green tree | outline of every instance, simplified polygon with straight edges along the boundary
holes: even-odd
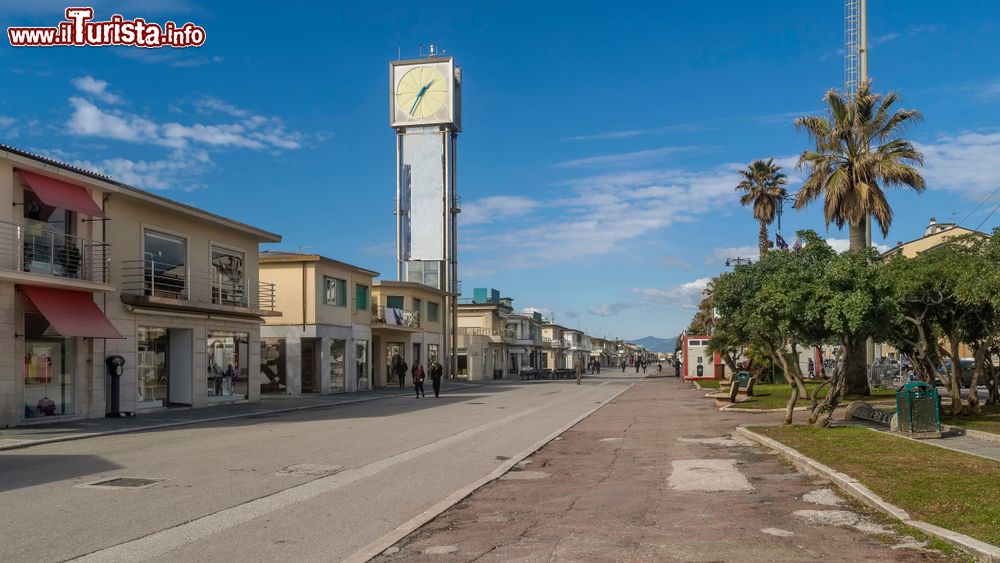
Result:
[[[841,228],[848,225],[850,236],[850,250],[857,252],[866,247],[867,222],[873,217],[886,237],[894,215],[883,188],[907,187],[921,193],[926,183],[917,167],[923,163],[923,156],[902,134],[910,124],[920,119],[919,111],[893,108],[898,98],[894,92],[884,96],[870,91],[870,82],[864,81],[854,97],[846,99],[833,89],[826,93],[825,100],[828,106],[827,116],[802,116],[795,121],[796,127],[807,132],[816,148],[802,152],[798,164],[808,175],[796,197],[795,208],[802,208],[821,197],[824,201],[824,216],[827,228],[832,223]],[[864,341],[847,349],[847,392],[854,394],[868,394]]]
[[[787,181],[786,175],[782,173],[779,165],[774,164],[773,159],[763,160],[759,159],[750,163],[747,168],[739,171],[742,179],[736,187],[737,191],[743,192],[739,202],[744,206],[752,206],[753,216],[759,223],[759,250],[762,258],[767,251],[769,246],[768,226],[774,221],[778,208],[787,195],[786,185]]]

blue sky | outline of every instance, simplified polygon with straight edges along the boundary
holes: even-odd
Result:
[[[459,139],[460,245],[460,278],[467,293],[480,286],[496,287],[520,306],[552,312],[559,323],[614,337],[673,336],[686,326],[705,280],[723,270],[725,258],[754,253],[757,226],[735,198],[736,170],[754,158],[773,157],[786,166],[797,189],[794,163],[808,140],[791,125],[795,116],[821,111],[824,91],[842,86],[843,5],[841,1],[544,3],[478,2],[283,3],[204,1],[92,1],[98,20],[117,12],[154,21],[194,22],[207,30],[205,46],[186,50],[117,48],[0,48],[0,141],[105,171],[119,179],[283,234],[283,250],[305,248],[393,275],[394,137],[388,125],[388,60],[416,56],[419,43],[441,45],[464,67],[463,132]],[[896,219],[884,245],[918,237],[930,216],[988,229],[1000,224],[996,198],[965,219],[1000,182],[1000,3],[990,2],[869,1],[870,70],[876,91],[898,90],[904,107],[920,109],[925,120],[908,133],[926,154],[926,194],[891,193]],[[4,2],[2,25],[55,25],[67,5],[46,0]],[[824,227],[817,207],[784,214],[782,232]],[[830,230],[833,244],[846,244],[846,233]]]

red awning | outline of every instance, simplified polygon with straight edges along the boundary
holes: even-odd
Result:
[[[88,292],[21,285],[21,289],[49,322],[57,333],[66,337],[85,337],[115,339],[124,338],[94,302],[92,294]]]
[[[94,217],[105,217],[103,212],[84,187],[31,172],[19,170],[21,176],[41,201],[49,206],[66,209]]]

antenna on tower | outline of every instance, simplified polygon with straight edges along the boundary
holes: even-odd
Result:
[[[844,92],[849,98],[854,96],[860,83],[868,79],[867,72],[867,31],[866,8],[867,0],[845,0],[844,50],[845,58]]]

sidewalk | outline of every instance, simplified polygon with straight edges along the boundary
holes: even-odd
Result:
[[[185,407],[175,408],[153,413],[141,414],[131,418],[63,420],[49,424],[33,424],[0,430],[0,451],[29,447],[41,444],[197,424],[232,419],[271,415],[310,409],[317,409],[397,397],[412,394],[412,387],[407,386],[404,392],[396,388],[382,388],[372,391],[328,395],[282,396],[263,396],[260,402],[238,404],[194,409]],[[480,382],[444,381],[443,390],[455,390],[484,385]]]
[[[767,451],[732,433],[738,424],[779,421],[781,415],[719,413],[701,391],[674,378],[646,378],[497,480],[477,491],[375,558],[386,561],[536,561],[540,560],[607,561],[616,560],[757,561],[906,561],[947,558],[936,552],[926,552],[913,540],[858,512],[835,492],[830,482],[801,474]]]

